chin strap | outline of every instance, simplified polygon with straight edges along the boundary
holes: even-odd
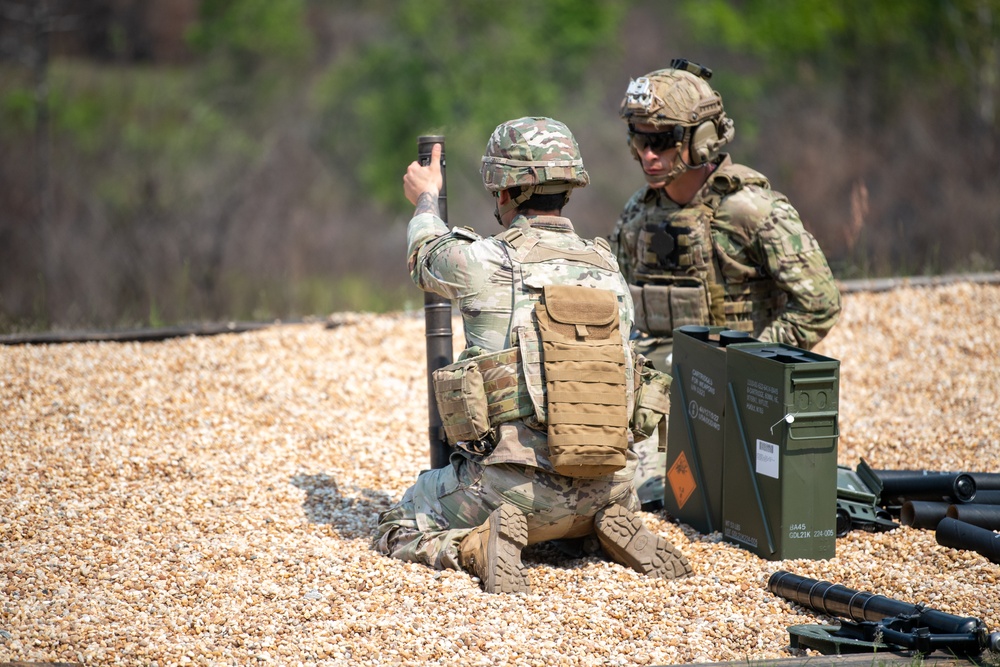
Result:
[[[682,145],[679,141],[677,145],[676,155],[670,169],[666,175],[651,175],[643,171],[644,175],[648,183],[653,184],[662,184],[664,187],[672,182],[679,176],[693,167],[684,161],[682,155]]]
[[[522,190],[519,195],[508,200],[505,204],[501,205],[497,198],[494,215],[498,222],[503,226],[502,218],[508,213],[516,209],[522,204],[527,201],[533,196],[537,194],[548,194],[565,193],[564,205],[569,199],[573,186],[559,183],[561,184],[547,184],[528,186],[521,186]]]
[[[516,209],[524,202],[531,198],[536,192],[537,186],[523,186],[520,194],[516,197],[509,199],[504,205],[497,204],[497,216],[499,220],[508,213]]]

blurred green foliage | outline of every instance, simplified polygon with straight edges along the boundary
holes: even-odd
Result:
[[[204,0],[200,6],[200,20],[188,33],[188,42],[201,53],[223,54],[245,71],[258,67],[270,59],[300,59],[309,54],[312,46],[305,19],[307,7],[306,0]]]
[[[402,206],[399,195],[399,168],[412,160],[416,135],[442,132],[464,144],[482,145],[497,124],[532,109],[539,115],[551,115],[549,111],[582,86],[588,70],[614,43],[627,4],[608,0],[514,0],[498,5],[477,0],[378,0],[365,2],[365,9],[385,17],[384,33],[335,61],[317,90],[316,99],[324,129],[321,144],[333,159],[356,163],[357,184],[383,203]]]
[[[913,98],[942,93],[940,82],[949,82],[949,91],[960,91],[961,101],[974,109],[985,123],[996,126],[995,111],[981,109],[984,94],[996,95],[1000,38],[1000,0],[881,0],[746,0],[738,3],[724,0],[684,0],[683,12],[695,37],[718,42],[728,50],[753,56],[763,67],[752,76],[771,87],[792,81],[844,95],[845,106],[855,113],[859,108],[852,98],[873,96],[867,105],[880,123],[891,119],[896,106]],[[747,74],[725,73],[725,90],[748,90],[737,81]]]
[[[706,59],[738,129],[738,150],[749,165],[773,157],[764,170],[777,182],[819,173],[816,184],[799,181],[793,204],[825,186],[812,203],[832,239],[852,223],[851,199],[864,185],[872,205],[839,258],[838,277],[950,270],[977,251],[967,265],[985,270],[1000,263],[992,199],[1000,141],[996,110],[1000,85],[1000,0],[542,0],[513,0],[500,4],[474,0],[204,0],[186,37],[192,58],[169,66],[130,57],[136,37],[121,20],[108,27],[108,53],[101,57],[52,58],[43,73],[31,70],[29,30],[19,58],[0,61],[0,184],[0,320],[0,329],[83,323],[167,323],[195,319],[284,317],[342,309],[388,310],[420,298],[413,285],[390,286],[388,277],[406,279],[400,249],[378,238],[401,234],[409,207],[400,194],[400,178],[421,133],[446,134],[454,194],[472,191],[478,154],[495,125],[512,117],[531,114],[559,117],[602,149],[619,151],[622,160],[587,152],[588,167],[607,167],[610,177],[588,189],[613,203],[596,218],[602,225],[634,182],[612,169],[628,160],[621,142],[612,141],[616,98],[624,89],[622,55],[629,52],[629,66],[666,66],[672,56]],[[802,119],[792,102],[809,101],[816,127],[801,123],[775,141],[775,130]],[[38,173],[50,169],[51,220],[42,220]],[[961,248],[945,222],[953,211],[962,211],[967,244]],[[770,128],[770,146],[754,145],[757,130]],[[821,157],[804,167],[799,159],[810,149]]]

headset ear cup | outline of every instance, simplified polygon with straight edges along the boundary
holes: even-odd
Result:
[[[691,136],[690,147],[690,159],[692,166],[700,166],[709,160],[713,155],[719,138],[715,123],[710,120],[701,124],[694,129]]]

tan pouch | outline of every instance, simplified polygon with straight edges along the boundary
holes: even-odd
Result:
[[[672,285],[670,289],[669,301],[673,327],[677,328],[688,325],[705,325],[712,322],[709,307],[707,291],[703,285],[689,286]]]
[[[437,369],[433,374],[433,381],[435,398],[448,444],[455,446],[466,442],[479,443],[492,436],[493,432],[490,426],[486,393],[484,387],[484,380],[475,359],[468,359]],[[483,450],[487,448],[484,442],[482,445],[472,445],[472,451]],[[467,450],[470,446],[463,445]]]
[[[573,477],[597,477],[611,474],[625,466],[628,443],[628,389],[626,385],[626,355],[619,328],[619,309],[616,295],[612,291],[581,286],[549,285],[544,288],[542,301],[535,306],[542,346],[546,393],[549,459],[556,472]]]
[[[643,287],[638,285],[630,284],[629,287],[630,293],[634,306],[634,326],[640,331],[648,333],[648,326],[646,320],[645,308],[643,296]]]
[[[667,285],[644,285],[641,289],[646,328],[642,331],[652,336],[671,336],[674,328],[671,306],[671,292],[673,288]]]
[[[535,412],[526,382],[526,377],[522,368],[520,351],[516,348],[509,348],[498,352],[483,355],[476,358],[477,365],[482,375],[487,402],[489,422],[494,428],[500,424],[517,419],[532,416]]]
[[[672,379],[669,374],[656,370],[650,361],[639,355],[636,360],[635,375],[636,388],[635,397],[635,404],[631,426],[632,431],[636,441],[643,440],[652,436],[660,422],[670,410],[669,390]]]
[[[544,371],[542,360],[542,347],[539,335],[533,327],[517,327],[515,331],[516,335],[516,344],[520,354],[521,366],[528,396],[534,411],[531,418],[536,426],[544,428],[547,422],[546,393]]]

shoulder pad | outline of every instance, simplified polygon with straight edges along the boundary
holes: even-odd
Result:
[[[610,243],[606,237],[599,236],[594,239],[594,243],[607,251],[611,251]]]
[[[524,235],[521,229],[517,227],[510,227],[499,233],[494,237],[510,245],[516,249],[524,242]]]
[[[481,240],[482,236],[473,229],[469,227],[456,227],[458,226],[452,228],[451,232],[453,236],[466,239],[473,241]]]
[[[770,188],[770,184],[767,178],[759,172],[747,166],[732,163],[723,166],[716,170],[710,177],[712,188],[723,195],[730,194],[748,185],[755,185],[765,188]]]

